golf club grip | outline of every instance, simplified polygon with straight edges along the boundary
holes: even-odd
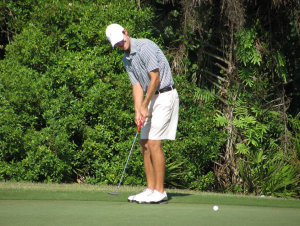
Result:
[[[142,125],[142,121],[140,121],[137,129],[137,134],[140,130]]]

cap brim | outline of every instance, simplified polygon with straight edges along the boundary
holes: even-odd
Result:
[[[116,37],[115,37],[111,40],[111,44],[113,48],[117,43],[118,43],[122,41],[123,41],[124,37],[123,38],[123,33],[122,33]]]

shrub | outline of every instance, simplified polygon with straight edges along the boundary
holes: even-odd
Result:
[[[160,39],[153,38],[151,21],[153,17],[150,7],[138,11],[134,1],[127,0],[121,1],[70,1],[27,0],[25,1],[7,1],[7,6],[15,16],[19,15],[22,21],[9,20],[7,26],[16,33],[11,43],[7,45],[5,59],[0,61],[0,98],[1,102],[0,129],[1,134],[0,147],[0,180],[19,180],[65,182],[83,181],[95,184],[117,184],[120,178],[135,134],[134,113],[131,85],[122,63],[122,53],[111,47],[105,36],[106,26],[113,22],[123,24],[134,38],[149,38],[161,44]],[[220,147],[224,140],[224,133],[216,128],[213,118],[215,100],[207,99],[204,103],[200,98],[201,90],[188,83],[184,76],[173,76],[180,96],[180,115],[177,140],[164,142],[164,149],[167,159],[166,186],[171,187],[189,187],[193,189],[209,189],[213,183],[212,169],[213,161],[217,160]],[[124,180],[124,184],[145,185],[142,156],[136,143]]]

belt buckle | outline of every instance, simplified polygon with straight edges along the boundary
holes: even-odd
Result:
[[[175,85],[171,85],[166,87],[165,87],[162,89],[156,91],[155,94],[160,94],[174,89],[173,86]]]

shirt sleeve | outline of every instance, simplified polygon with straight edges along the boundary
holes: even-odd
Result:
[[[158,60],[155,46],[152,46],[155,44],[151,42],[149,42],[145,45],[144,45],[141,51],[141,59],[145,66],[148,73],[154,70],[159,68],[159,64]]]

